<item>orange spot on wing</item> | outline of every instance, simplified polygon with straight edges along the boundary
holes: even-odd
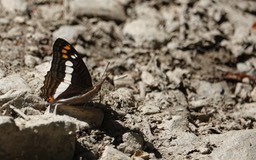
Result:
[[[47,99],[47,103],[48,102],[50,103],[54,101],[54,98],[51,96],[50,95]]]
[[[71,46],[70,45],[66,45],[65,47],[64,45],[64,49],[69,50],[71,49]]]
[[[60,51],[63,53],[67,53],[67,50],[63,49]]]
[[[62,54],[62,58],[67,59],[68,59],[68,56],[66,54]]]

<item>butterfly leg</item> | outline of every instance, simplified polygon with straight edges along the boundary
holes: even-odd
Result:
[[[45,114],[49,114],[50,113],[50,109],[51,105],[49,105],[45,111],[44,115]]]
[[[45,112],[45,114],[51,114],[52,113],[56,115],[56,112],[58,104],[54,105],[50,104],[47,108]]]
[[[52,107],[53,111],[52,113],[55,115],[56,115],[58,106],[58,105],[57,103],[54,107],[53,109]]]

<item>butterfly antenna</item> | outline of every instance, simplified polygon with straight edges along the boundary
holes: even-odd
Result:
[[[109,61],[102,75],[102,78],[100,79],[105,79],[108,75],[107,72],[107,70],[109,66],[110,62]],[[105,78],[104,77],[105,75]]]

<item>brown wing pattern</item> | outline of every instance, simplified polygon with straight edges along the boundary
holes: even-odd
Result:
[[[53,46],[53,57],[50,72],[49,70],[45,78],[44,84],[41,89],[42,93],[41,92],[41,97],[42,97],[49,102],[55,102],[60,99],[69,98],[73,96],[78,95],[92,88],[92,82],[90,74],[88,70],[81,57],[78,55],[76,50],[66,41],[60,38],[58,38],[55,42]],[[67,82],[67,76],[69,80]]]

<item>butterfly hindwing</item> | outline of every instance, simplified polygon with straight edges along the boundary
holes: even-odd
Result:
[[[49,102],[54,102],[60,99],[64,99],[69,98],[73,96],[78,95],[92,88],[92,80],[89,72],[81,57],[80,57],[75,49],[66,41],[60,38],[58,38],[55,42],[53,46],[53,57],[50,70],[45,77],[44,86],[41,88],[42,92],[42,96]]]

